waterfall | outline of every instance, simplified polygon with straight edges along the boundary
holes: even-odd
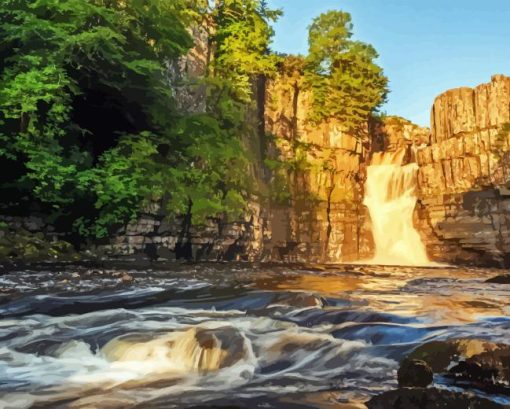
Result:
[[[371,164],[368,168],[364,204],[368,207],[372,222],[372,229],[377,253],[371,263],[390,265],[430,265],[423,242],[413,224],[413,214],[417,199],[415,192],[417,172],[418,167],[416,163],[402,165],[405,153],[404,148],[395,152],[375,153]]]

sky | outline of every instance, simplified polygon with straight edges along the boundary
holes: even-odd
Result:
[[[463,86],[475,86],[489,81],[493,74],[510,74],[510,0],[268,0],[269,5],[284,10],[284,15],[274,27],[276,32],[272,48],[279,52],[293,54],[307,54],[307,30],[313,18],[328,10],[337,9],[349,12],[352,16],[354,27],[354,39],[372,44],[380,54],[378,62],[383,68],[390,81],[390,92],[387,103],[382,107],[382,111],[390,115],[399,115],[423,126],[428,126],[430,121],[430,110],[435,97],[446,90]]]

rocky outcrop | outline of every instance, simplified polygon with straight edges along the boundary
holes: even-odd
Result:
[[[498,393],[509,394],[510,390],[508,386],[510,381],[510,347],[505,344],[498,344],[476,339],[461,339],[459,340],[433,341],[420,346],[415,350],[402,362],[399,372],[399,385],[400,383],[400,373],[409,373],[409,362],[422,362],[437,374],[449,379],[457,386],[468,388],[475,388],[492,393]],[[408,384],[402,386],[421,386]]]
[[[368,128],[364,139],[350,135],[343,128],[342,124],[334,119],[317,124],[308,121],[308,114],[311,109],[312,95],[305,89],[300,71],[300,59],[289,59],[278,77],[269,81],[267,87],[265,110],[266,132],[273,137],[269,157],[282,167],[275,166],[269,188],[280,190],[281,184],[274,182],[278,176],[284,179],[283,185],[288,191],[286,203],[271,202],[270,221],[271,239],[269,245],[272,257],[292,261],[350,261],[368,257],[373,249],[370,235],[366,233],[366,210],[361,204],[362,200],[364,163],[368,155]]]
[[[473,393],[481,390],[491,394],[498,393],[504,395],[508,395],[508,380],[510,368],[510,353],[509,346],[504,344],[497,344],[482,340],[470,339],[459,339],[455,340],[433,341],[420,346],[401,362],[398,374],[399,389],[385,392],[371,399],[367,404],[369,409],[391,409],[404,408],[408,409],[461,408],[507,408],[507,405],[481,397],[479,393]],[[436,383],[442,383],[441,389],[434,387],[426,388],[434,381],[433,374],[441,375],[435,378]],[[465,389],[465,393],[458,392],[460,388]]]
[[[24,217],[2,216],[0,219],[0,262],[27,262],[46,261],[50,262],[63,261],[76,261],[80,260],[80,256],[69,242],[65,240],[65,235],[56,232],[54,226],[44,221],[43,218],[34,216]]]
[[[211,218],[206,226],[194,229],[184,217],[169,223],[160,203],[146,209],[139,219],[121,228],[109,243],[94,244],[91,254],[106,258],[144,258],[164,260],[186,259],[201,260],[273,260],[291,262],[346,262],[371,258],[375,254],[370,217],[363,201],[366,168],[375,152],[393,152],[403,148],[408,150],[404,161],[418,163],[417,193],[418,201],[414,216],[414,224],[426,246],[428,255],[432,260],[457,264],[510,265],[510,78],[496,74],[489,83],[473,88],[461,88],[448,91],[436,98],[431,112],[431,129],[420,127],[403,118],[391,116],[370,120],[363,135],[351,136],[338,120],[332,119],[316,124],[308,120],[313,97],[303,84],[302,59],[288,56],[277,76],[269,79],[260,77],[253,83],[254,103],[246,117],[252,132],[244,136],[243,142],[254,158],[249,170],[261,188],[258,196],[251,197],[246,215],[234,224]],[[206,89],[203,81],[213,52],[209,38],[212,29],[205,23],[191,29],[196,45],[183,59],[169,63],[169,81],[184,112],[201,112],[205,111]],[[7,236],[0,231],[0,258],[9,257],[17,242],[27,242],[15,251],[23,258],[47,254],[72,252],[41,244],[45,241],[61,240],[49,230],[32,243]],[[46,228],[24,226],[25,230],[35,234]],[[19,230],[16,226],[17,221],[8,221],[8,229]]]
[[[424,146],[430,144],[430,129],[425,127],[421,127],[403,118],[396,116],[389,116],[385,117],[372,119],[370,124],[372,141],[371,152],[394,151],[403,148]],[[414,150],[410,150],[410,154],[414,154]]]
[[[503,274],[491,278],[486,281],[487,283],[496,284],[509,284],[510,286],[510,274]]]
[[[434,260],[461,263],[493,264],[500,265],[509,263],[510,243],[510,159],[508,154],[510,147],[510,78],[497,74],[489,84],[484,84],[474,88],[461,88],[448,91],[436,98],[432,110],[430,143],[416,148],[416,160],[419,166],[418,183],[419,199],[415,225],[424,237],[430,255]]]
[[[164,212],[157,203],[143,215],[120,230],[110,243],[96,246],[92,250],[99,258],[137,258],[163,261],[170,260],[252,261],[259,260],[264,256],[264,243],[267,232],[266,223],[267,217],[259,204],[254,201],[250,205],[250,210],[245,219],[231,223],[225,223],[218,219],[210,219],[207,225],[198,228],[186,227],[186,220],[181,218],[171,222],[166,219]]]
[[[332,119],[315,125],[307,120],[312,98],[303,86],[299,59],[288,59],[279,76],[266,81],[259,81],[254,89],[259,108],[249,115],[254,129],[259,120],[265,128],[244,142],[256,158],[252,170],[254,177],[265,181],[269,197],[254,198],[245,219],[233,224],[225,224],[213,219],[204,229],[191,229],[183,236],[183,219],[171,224],[164,221],[164,213],[149,212],[134,223],[124,229],[111,245],[101,248],[109,257],[117,255],[132,256],[136,254],[163,259],[185,258],[219,260],[344,261],[351,261],[370,258],[374,252],[370,218],[363,202],[366,167],[374,152],[384,152],[407,148],[406,162],[416,162],[419,166],[417,182],[418,201],[415,212],[414,223],[425,244],[430,258],[440,262],[506,265],[510,264],[510,165],[510,77],[494,76],[491,82],[472,89],[464,88],[448,91],[437,98],[432,109],[431,129],[420,127],[402,118],[391,116],[371,121],[364,137],[355,137],[344,131],[342,124]],[[204,68],[202,60],[190,57],[187,67]],[[268,168],[261,166],[264,159]]]
[[[414,359],[405,359],[400,365],[398,372],[398,381],[399,387],[426,387],[432,383],[433,379],[433,372],[426,362]]]

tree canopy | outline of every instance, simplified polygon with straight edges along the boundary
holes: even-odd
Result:
[[[202,224],[210,217],[235,218],[243,211],[253,182],[249,169],[251,157],[245,141],[258,125],[248,119],[254,108],[254,86],[258,77],[275,75],[281,57],[270,51],[273,26],[281,11],[270,9],[263,0],[5,0],[0,5],[0,159],[8,171],[0,173],[1,212],[21,213],[42,212],[61,231],[73,233],[78,243],[86,239],[107,237],[113,230],[129,221],[154,202],[165,204],[167,217],[186,215],[191,223]],[[384,99],[387,81],[374,61],[378,56],[372,46],[352,40],[352,23],[348,13],[330,12],[315,19],[310,29],[310,52],[306,60],[305,76],[314,96],[313,121],[336,116],[350,129],[356,129]],[[176,78],[173,71],[196,45],[191,34],[196,27],[207,30],[208,68],[196,79]],[[181,108],[178,89],[194,86],[203,88],[204,109],[190,111]]]
[[[264,11],[263,3],[254,0],[224,1],[211,8],[207,2],[184,0],[132,0],[128,1],[80,0],[5,0],[0,6],[0,58],[0,156],[9,171],[0,175],[0,191],[5,199],[3,205],[15,210],[37,207],[51,214],[51,219],[64,230],[73,230],[80,237],[106,237],[114,227],[133,218],[148,202],[166,199],[168,216],[189,213],[198,224],[209,216],[238,214],[244,205],[245,175],[246,159],[241,141],[244,107],[248,98],[246,77],[268,70],[267,44],[272,33],[266,22],[274,14]],[[208,83],[206,112],[183,113],[179,111],[169,73],[169,63],[184,56],[194,44],[188,29],[206,14],[214,17],[216,26],[216,65],[219,75],[202,80]],[[229,78],[220,74],[232,73]]]
[[[348,131],[356,132],[367,123],[368,118],[386,99],[388,81],[381,68],[374,62],[378,57],[376,50],[370,45],[362,42],[353,40],[353,25],[349,14],[342,11],[329,11],[314,19],[309,29],[309,50],[305,73],[307,82],[313,93],[313,109],[310,117],[312,121],[318,122],[328,118],[337,118]]]

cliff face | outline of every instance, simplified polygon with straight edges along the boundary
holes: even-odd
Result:
[[[436,260],[452,262],[492,263],[496,264],[509,263],[510,243],[510,192],[507,188],[510,181],[509,157],[510,135],[506,127],[510,120],[510,78],[500,75],[493,77],[491,82],[474,88],[461,88],[448,91],[436,98],[432,110],[430,144],[416,148],[416,158],[419,165],[418,186],[419,201],[416,216],[416,226],[423,234],[430,256]]]
[[[270,203],[269,228],[271,232],[268,248],[272,258],[293,261],[351,261],[366,257],[371,253],[373,244],[363,228],[366,224],[366,211],[362,205],[363,177],[364,164],[367,157],[368,132],[364,141],[345,132],[341,123],[332,120],[317,124],[309,123],[307,119],[312,102],[310,93],[303,90],[302,77],[296,69],[290,69],[268,83],[265,107],[265,131],[273,137],[268,154],[269,158],[286,163],[287,167],[280,171],[279,176],[284,178],[289,195],[287,203]],[[269,189],[278,189],[274,173]]]
[[[297,67],[290,64],[275,78],[268,80],[260,79],[254,86],[254,108],[247,116],[253,133],[245,136],[245,146],[254,155],[250,171],[263,188],[261,196],[252,198],[249,211],[243,220],[227,224],[212,219],[206,228],[185,230],[185,220],[169,224],[160,208],[149,209],[138,221],[126,226],[110,244],[97,248],[110,256],[151,256],[165,259],[186,258],[216,260],[349,261],[369,259],[374,253],[370,216],[363,202],[366,168],[375,152],[407,148],[406,161],[419,164],[417,192],[418,198],[414,223],[426,245],[428,254],[433,260],[456,263],[510,264],[510,158],[510,137],[506,126],[510,121],[510,77],[494,76],[489,84],[447,91],[435,100],[431,116],[431,129],[420,127],[402,118],[388,117],[371,121],[362,137],[349,135],[338,121],[330,120],[316,125],[307,121],[312,102],[312,95],[304,89],[298,63]],[[211,54],[206,29],[199,26],[194,33],[196,46],[189,55],[171,67],[170,74],[183,110],[197,112],[205,110],[205,89],[198,80],[205,75]],[[186,87],[178,85],[185,78]]]
[[[373,119],[371,125],[371,136],[372,142],[371,149],[371,153],[385,151],[396,151],[396,149],[422,146],[430,143],[430,128],[421,127],[403,118],[395,116],[389,116],[381,119]],[[415,149],[411,149],[409,153],[414,157]]]

